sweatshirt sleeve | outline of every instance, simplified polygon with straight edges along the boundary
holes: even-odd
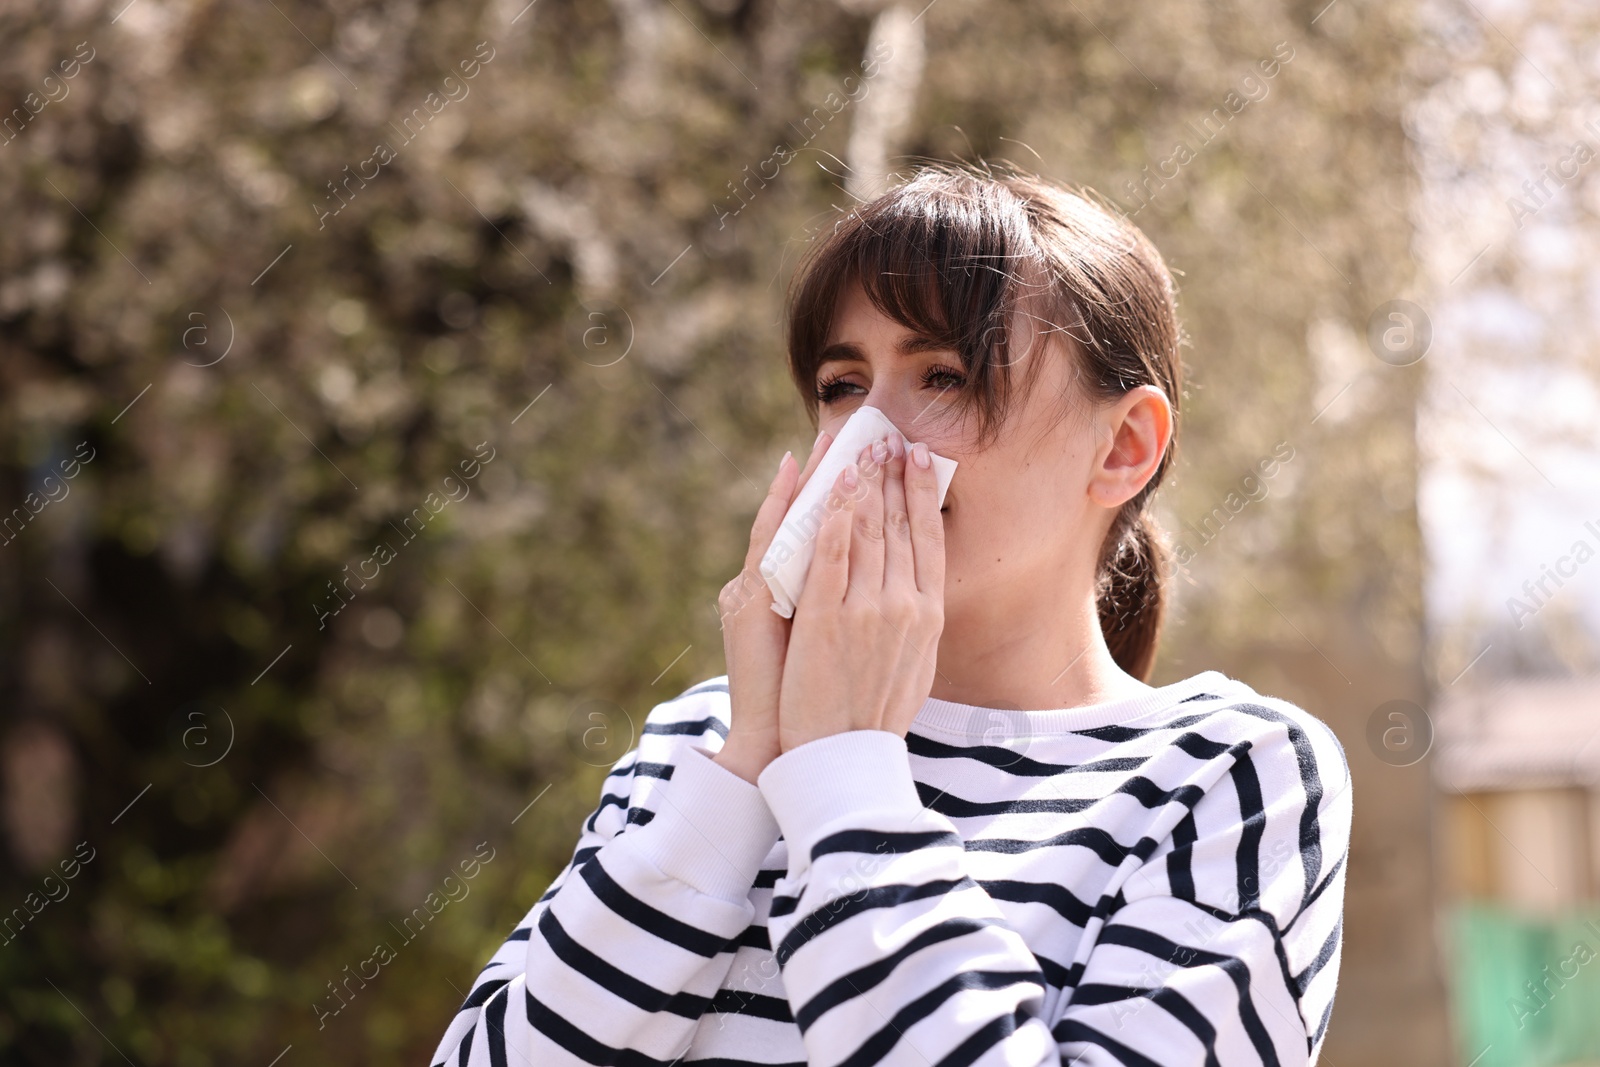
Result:
[[[964,1064],[1060,1065],[1056,1042],[1041,1014],[1046,982],[1035,957],[992,899],[968,873],[964,842],[950,819],[921,805],[912,777],[904,737],[884,730],[853,730],[814,740],[781,754],[759,775],[758,784],[788,844],[789,868],[775,887],[768,927],[786,991],[812,1067],[851,1063],[893,1065]]]
[[[479,973],[430,1062],[453,1067],[500,1067],[507,1064],[553,1065],[672,1061],[684,1052],[732,964],[739,937],[755,914],[748,893],[779,832],[758,788],[711,760],[714,748],[688,733],[695,723],[665,719],[668,704],[653,709],[638,747],[618,761],[604,781],[598,806],[583,824],[573,858]]]
[[[1053,1025],[1063,1061],[1087,1067],[1130,1064],[1169,1067],[1305,1067],[1318,1061],[1333,1004],[1342,940],[1342,907],[1352,815],[1350,776],[1341,745],[1324,724],[1307,715],[1254,706],[1260,727],[1248,741],[1214,745],[1225,770],[1125,885],[1121,901],[1099,930],[1074,990]],[[1209,744],[1195,735],[1190,748]]]

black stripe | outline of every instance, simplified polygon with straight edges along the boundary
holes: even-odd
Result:
[[[962,838],[953,832],[937,830],[909,832],[892,832],[861,829],[851,829],[833,833],[819,840],[810,850],[813,863],[824,855],[842,852],[895,854],[904,854],[926,848],[963,846]]]
[[[585,829],[591,833],[596,832],[597,821],[605,807],[613,805],[621,807],[629,802],[627,797],[607,796],[602,798],[600,804],[585,823]],[[631,806],[626,809],[625,825],[630,824],[646,825],[655,815],[654,811],[637,806]]]
[[[1048,777],[1069,769],[1069,765],[1049,764],[1030,759],[1011,747],[981,744],[951,744],[917,733],[913,727],[905,737],[909,754],[938,759],[957,758],[974,760],[1022,777]]]
[[[709,715],[701,719],[672,722],[647,722],[641,730],[641,734],[656,735],[703,735],[707,732],[713,732],[725,740],[730,728],[714,715]]]
[[[719,1013],[742,1015],[786,1023],[795,1022],[787,999],[746,991],[724,988],[718,991],[711,1004],[711,1009]]]
[[[803,1034],[821,1015],[832,1008],[866,992],[880,983],[907,957],[926,947],[988,928],[1003,925],[1001,920],[990,918],[962,918],[947,919],[921,932],[890,955],[847,973],[831,982],[815,995],[795,1013],[794,1020]]]
[[[536,903],[544,903],[556,895],[564,884],[571,871],[579,869],[589,862],[602,846],[594,845],[579,849],[574,854],[572,861],[546,892],[539,897]]]
[[[1222,924],[1245,920],[1250,920],[1260,923],[1271,936],[1275,956],[1285,988],[1292,990],[1294,986],[1294,979],[1290,969],[1282,933],[1278,927],[1276,915],[1257,906],[1236,912],[1199,901],[1187,901],[1190,905]],[[1185,924],[1190,933],[1195,933],[1192,924]],[[1214,929],[1205,936],[1209,939],[1215,933]]]
[[[1193,732],[1187,732],[1171,740],[1171,745],[1198,760],[1213,760],[1231,754],[1237,758],[1240,753],[1249,749],[1250,741],[1237,742],[1231,745],[1209,739],[1201,734]]]
[[[632,775],[634,768],[638,761],[640,753],[638,749],[634,748],[619,758],[603,780],[602,787],[613,778],[626,778]],[[628,759],[631,755],[632,759],[629,763],[623,764],[622,760]]]
[[[1038,813],[1073,814],[1088,810],[1109,796],[1121,794],[1131,796],[1149,810],[1172,803],[1179,803],[1192,809],[1204,796],[1204,791],[1194,784],[1187,784],[1165,791],[1143,775],[1136,775],[1126,780],[1109,793],[1098,791],[1087,797],[1051,797],[1019,798],[1014,800],[976,801],[960,797],[932,786],[917,783],[919,798],[925,806],[951,818],[966,818]]]
[[[1241,912],[1253,908],[1259,900],[1262,887],[1260,883],[1260,844],[1264,835],[1266,816],[1259,778],[1251,759],[1247,755],[1230,768],[1230,775],[1238,798],[1242,820],[1239,843],[1235,854],[1238,908]]]
[[[1261,813],[1259,782],[1248,757],[1253,744],[1245,740],[1232,745],[1221,745],[1188,733],[1177,740],[1185,742],[1197,758],[1231,757],[1233,762],[1228,771],[1233,776],[1245,822],[1244,835],[1254,857],[1247,870],[1244,844],[1236,854],[1236,875],[1241,909],[1247,909],[1259,891],[1259,885],[1253,893],[1246,891],[1246,877],[1259,874],[1259,844],[1264,816],[1251,823],[1250,783],[1241,786],[1240,777],[1245,775],[1254,786],[1255,812]],[[1192,872],[1192,853],[1198,838],[1193,812],[1200,799],[1187,794],[1181,801],[1190,810],[1173,828],[1171,835],[1173,847],[1166,857],[1168,880],[1172,896],[1194,903],[1198,903]]]
[[[1065,966],[1048,957],[1035,953],[1034,956],[1049,985],[1059,989],[1067,989],[1075,985],[1077,975],[1081,969],[1081,964],[1076,969]]]
[[[908,902],[932,896],[940,896],[977,885],[970,877],[963,875],[960,879],[937,880],[915,886],[900,884],[873,887],[847,897],[836,897],[808,915],[783,938],[775,953],[778,963],[783,967],[800,947],[839,923],[864,911],[875,909],[891,909]]]
[[[935,740],[917,733],[913,729],[905,737],[909,754],[928,758],[943,759],[975,759],[995,767],[1017,777],[1050,777],[1064,773],[1138,770],[1147,760],[1148,756],[1105,759],[1077,765],[1047,763],[1019,755],[1014,749],[1002,746],[974,745],[955,745]]]
[[[1142,806],[1151,810],[1177,803],[1191,810],[1204,796],[1204,790],[1194,784],[1186,784],[1170,789],[1162,789],[1149,779],[1137,774],[1121,784],[1108,795],[1125,794],[1139,801]]]
[[[1295,720],[1272,709],[1260,705],[1246,703],[1237,705],[1238,711],[1284,725],[1295,752],[1302,785],[1308,799],[1301,815],[1300,836],[1300,851],[1305,873],[1305,887],[1302,904],[1302,910],[1322,867],[1322,851],[1318,812],[1324,791],[1315,751],[1306,733]],[[1342,752],[1342,746],[1330,728],[1323,724],[1333,739],[1336,751]],[[1348,761],[1343,760],[1347,779],[1349,774]]]
[[[977,801],[959,797],[945,790],[917,781],[916,785],[920,801],[925,807],[951,818],[971,818],[1030,813],[1047,813],[1072,814],[1085,810],[1098,801],[1099,797],[1077,798],[1058,797],[1020,798],[1015,800]]]
[[[1056,882],[1037,882],[1009,879],[983,880],[978,883],[993,899],[1019,903],[1038,903],[1048,906],[1069,922],[1082,929],[1094,914],[1094,909],[1075,895],[1067,886]]]
[[[733,944],[734,948],[744,947],[762,950],[771,951],[770,933],[767,926],[753,924],[746,927]]]
[[[1076,988],[1071,999],[1071,1005],[1101,1005],[1141,998],[1147,999],[1159,1005],[1172,1017],[1190,1030],[1206,1049],[1206,1067],[1219,1067],[1215,1051],[1216,1031],[1209,1019],[1186,997],[1172,987],[1163,985],[1152,988],[1139,988],[1097,983],[1088,983]],[[1118,1015],[1118,1029],[1126,1017]]]
[[[624,808],[630,803],[628,794],[603,793],[594,811],[587,822],[587,828],[593,832],[596,820],[606,807],[613,806]]]
[[[477,1026],[475,1022],[468,1030],[458,1048],[457,1067],[468,1067],[469,1058],[473,1039]]]
[[[509,994],[508,987],[502,995],[493,996],[489,999],[485,1013],[486,1042],[490,1055],[491,1067],[507,1067],[506,1042],[504,1027],[504,1020]]]
[[[583,865],[579,872],[599,900],[615,913],[641,929],[683,949],[708,958],[714,957],[726,947],[727,940],[678,920],[633,897],[605,871],[602,863],[598,861]]]
[[[1104,1050],[1112,1054],[1119,1062],[1127,1067],[1162,1067],[1164,1066],[1074,1018],[1064,1018],[1057,1023],[1052,1032],[1058,1042],[1083,1041],[1095,1048]]]
[[[994,899],[1017,903],[1037,903],[1051,908],[1065,920],[1081,930],[1093,919],[1107,917],[1127,903],[1120,893],[1113,895],[1102,894],[1092,908],[1065,886],[1054,882],[1036,882],[1009,879],[977,880],[977,884]],[[1065,986],[1076,983],[1065,980],[1063,970],[1051,976],[1052,983]],[[1045,973],[1052,974],[1048,966]]]
[[[1001,1016],[992,1020],[970,1036],[939,1061],[938,1067],[967,1067],[988,1050],[1021,1028],[1029,1020],[1035,1016],[1025,1007],[1020,1006],[1009,1016]]]
[[[1003,989],[1023,983],[1039,985],[1042,994],[1043,978],[1037,971],[1007,972],[971,970],[956,974],[903,1006],[878,1030],[869,1037],[849,1056],[839,1062],[839,1067],[868,1067],[879,1062],[897,1043],[905,1030],[933,1014],[948,1000],[966,990],[990,990]],[[1014,1015],[1000,1016],[998,1036],[988,1033],[996,1027],[993,1022],[981,1032],[988,1038],[986,1048],[1011,1033],[1010,1023]]]
[[[1342,915],[1341,915],[1314,960],[1298,975],[1294,976],[1293,987],[1297,999],[1302,998],[1308,985],[1332,957],[1338,945],[1342,927]]]
[[[506,940],[508,941],[524,941],[529,940],[532,926],[521,928],[513,931]]]
[[[1138,728],[1119,725],[1110,725],[1089,729],[1070,731],[1075,735],[1114,744],[1138,739],[1150,735],[1189,727],[1206,720],[1217,714],[1217,709],[1172,719],[1152,727]]]
[[[571,937],[548,908],[540,917],[539,930],[543,938],[560,961],[598,986],[642,1009],[651,1012],[666,1012],[692,1020],[698,1019],[711,1005],[710,998],[685,992],[669,993],[655,988],[607,962]]]
[[[1322,1017],[1314,1035],[1308,1039],[1308,1052],[1317,1042],[1321,1041],[1331,1018],[1334,997],[1329,1002],[1325,1009]]]
[[[1345,857],[1341,856],[1305,901],[1301,907],[1286,925],[1286,929],[1293,926],[1303,912],[1311,906],[1322,894],[1332,882],[1343,866]]]
[[[638,776],[658,778],[669,781],[676,766],[671,763],[645,762],[636,762],[634,766],[634,774]]]
[[[535,1030],[573,1056],[597,1067],[668,1067],[680,1060],[663,1061],[652,1058],[632,1049],[618,1049],[605,1045],[587,1034],[535,998],[531,991],[525,989],[525,1010],[528,1021]]]
[[[1105,829],[1095,826],[1085,826],[1067,830],[1048,838],[1036,840],[1005,838],[968,838],[965,843],[966,851],[1017,854],[1051,847],[1080,846],[1090,849],[1103,862],[1114,867],[1119,866],[1129,854],[1144,858],[1151,854],[1159,844],[1153,838],[1143,837],[1132,845],[1122,845]]]
[[[508,979],[498,979],[486,982],[471,991],[458,1010],[463,1011],[480,1007],[501,988],[510,983]]]
[[[1115,944],[1135,949],[1175,965],[1185,967],[1216,966],[1230,977],[1236,988],[1240,1021],[1265,1067],[1278,1067],[1279,1062],[1270,1037],[1260,1019],[1250,995],[1250,976],[1247,964],[1238,958],[1178,944],[1156,933],[1140,928],[1112,923],[1103,928],[1097,944]]]
[[[771,899],[768,913],[769,918],[786,916],[794,913],[798,903],[798,897],[793,895],[774,895]]]
[[[1172,895],[1181,899],[1194,900],[1196,895],[1192,866],[1192,850],[1198,838],[1196,823],[1192,809],[1176,824],[1172,832],[1173,848],[1166,858],[1168,881]]]
[[[753,888],[770,888],[774,887],[778,879],[785,875],[786,871],[775,869],[763,869],[758,871],[753,884]]]

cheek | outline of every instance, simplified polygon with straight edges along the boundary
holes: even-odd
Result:
[[[974,468],[972,481],[962,485],[960,467],[951,486],[952,517],[945,522],[946,572],[975,580],[984,575],[1006,574],[1017,568],[1053,566],[1072,541],[1071,531],[1084,523],[1082,508],[1074,509],[1065,493],[1047,487],[1048,479],[1026,470],[1008,477],[996,477]]]

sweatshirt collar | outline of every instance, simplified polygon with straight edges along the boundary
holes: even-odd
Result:
[[[1025,710],[984,707],[929,697],[914,719],[911,729],[915,732],[957,736],[972,742],[1004,743],[1011,738],[1073,732],[1114,725],[1136,725],[1138,720],[1158,714],[1189,698],[1200,695],[1237,696],[1254,693],[1248,685],[1217,670],[1207,670],[1134,697],[1068,708]]]

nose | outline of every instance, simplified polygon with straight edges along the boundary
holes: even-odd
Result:
[[[867,398],[867,402],[880,410],[904,437],[908,444],[925,443],[933,450],[944,451],[954,444],[949,423],[941,419],[941,404],[928,402],[928,396],[912,396]]]
[[[888,384],[882,386],[875,386],[864,399],[864,403],[878,409],[896,427],[910,444],[925,439],[930,428],[929,419],[924,417],[927,407],[925,402],[919,405],[907,390]]]

